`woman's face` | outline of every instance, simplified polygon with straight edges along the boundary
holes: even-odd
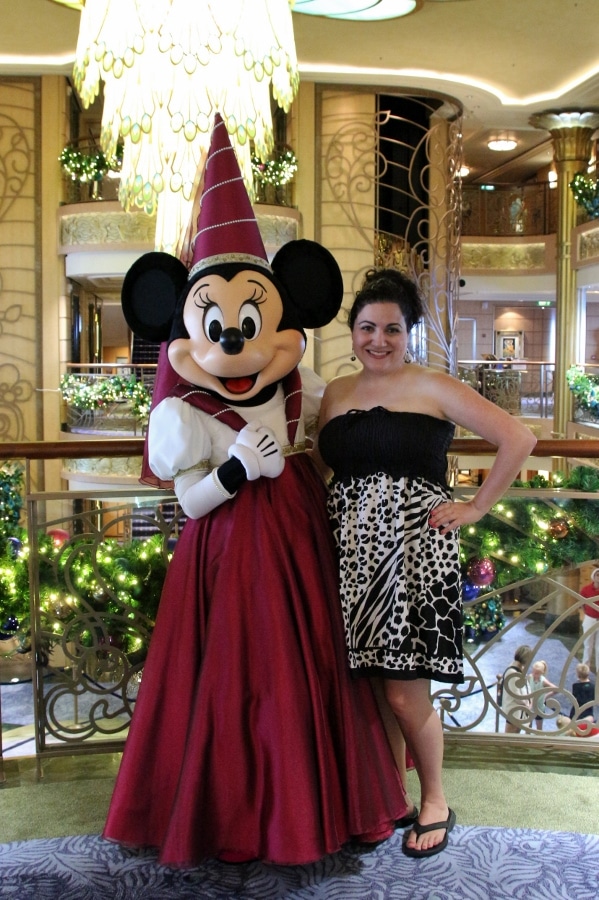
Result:
[[[408,346],[409,333],[404,316],[398,304],[390,301],[372,303],[364,306],[357,316],[352,331],[353,348],[356,356],[365,369],[383,373],[395,370],[404,364]]]

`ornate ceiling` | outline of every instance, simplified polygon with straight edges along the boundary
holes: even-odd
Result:
[[[356,22],[294,14],[294,27],[302,80],[375,85],[387,89],[432,90],[459,99],[464,109],[464,136],[465,160],[472,170],[468,180],[506,182],[523,180],[552,161],[548,134],[529,125],[530,114],[544,110],[599,107],[599,42],[597,38],[597,0],[578,0],[574,3],[549,0],[418,0],[416,11],[402,18],[373,22]],[[39,73],[58,70],[70,75],[78,31],[79,13],[47,0],[21,0],[5,5],[0,40],[0,74]],[[508,132],[519,141],[515,150],[498,154],[486,149],[488,138]]]

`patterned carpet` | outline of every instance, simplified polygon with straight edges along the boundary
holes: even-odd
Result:
[[[271,867],[257,863],[231,866],[211,860],[193,870],[177,871],[157,865],[154,853],[126,851],[96,835],[48,840],[35,840],[0,845],[0,897],[23,900],[172,900],[239,898],[243,900],[400,900],[505,900],[512,897],[532,900],[595,900],[599,895],[599,836],[574,833],[458,826],[452,832],[448,850],[430,859],[408,859],[401,851],[402,832],[397,832],[390,840],[367,853],[346,849],[313,865],[298,867]]]

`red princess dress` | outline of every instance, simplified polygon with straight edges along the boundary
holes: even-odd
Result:
[[[326,509],[325,487],[304,449],[301,387],[296,369],[265,405],[235,408],[189,385],[181,386],[153,410],[150,427],[150,460],[153,468],[170,469],[171,474],[195,466],[209,471],[224,462],[238,430],[256,417],[274,430],[287,456],[281,476],[246,482],[234,497],[202,518],[187,520],[170,564],[136,705],[103,836],[127,845],[159,847],[159,862],[178,867],[195,865],[207,857],[238,860],[257,859],[278,864],[305,864],[336,851],[351,838],[375,837],[407,813],[405,797],[369,682],[351,679],[347,662],[338,591],[335,549]],[[304,408],[311,402],[304,392]]]

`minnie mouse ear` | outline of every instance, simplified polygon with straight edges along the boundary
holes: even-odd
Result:
[[[161,252],[150,252],[140,257],[129,269],[124,280],[121,293],[121,304],[126,321],[134,334],[148,341],[159,343],[168,340],[177,302],[187,282],[188,272],[183,263],[172,255]]]
[[[273,272],[285,288],[299,321],[304,328],[314,328],[321,327],[329,323],[339,311],[343,297],[343,282],[341,272],[333,255],[319,243],[310,240],[302,239],[288,242],[277,253],[272,262]]]

